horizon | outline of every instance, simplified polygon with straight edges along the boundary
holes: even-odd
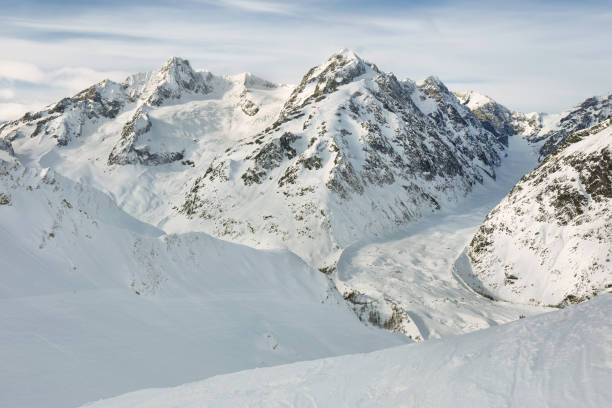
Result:
[[[318,65],[339,49],[348,48],[386,72],[394,72],[399,79],[422,80],[429,76],[437,76],[453,91],[472,90],[486,95],[512,110],[523,112],[561,112],[592,96],[604,94],[612,90],[612,79],[607,74],[612,67],[612,56],[603,52],[612,33],[609,23],[612,13],[605,2],[592,1],[577,5],[567,1],[530,3],[523,1],[514,4],[437,1],[430,3],[415,1],[399,5],[397,1],[385,1],[374,7],[364,2],[331,1],[282,2],[263,0],[182,1],[183,11],[166,0],[107,1],[100,4],[83,4],[74,0],[56,1],[9,0],[4,7],[0,37],[4,51],[0,61],[0,120],[10,120],[71,95],[103,79],[121,81],[130,74],[155,70],[173,55],[188,59],[194,69],[207,70],[218,75],[233,75],[247,71],[272,82],[296,84],[309,68]]]

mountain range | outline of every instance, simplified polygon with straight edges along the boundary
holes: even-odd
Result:
[[[121,83],[105,80],[41,110],[0,124],[0,226],[4,239],[0,267],[8,273],[0,288],[1,318],[7,328],[0,343],[1,356],[24,375],[0,371],[1,403],[33,407],[49,399],[51,406],[74,405],[144,387],[174,385],[222,373],[357,352],[466,333],[586,301],[612,289],[611,146],[612,94],[590,98],[560,114],[514,112],[476,91],[452,91],[436,76],[417,82],[396,77],[345,48],[306,72],[297,86],[271,82],[251,74],[219,75],[192,68],[187,59],[171,58],[158,70],[129,76]],[[39,370],[46,363],[59,368],[59,384],[75,384],[77,391],[67,394],[54,386],[51,373]],[[98,378],[81,377],[102,365]],[[116,376],[127,359],[134,368]],[[88,356],[109,354],[115,355],[106,361]],[[36,340],[24,341],[24,333],[36,333]],[[156,370],[160,360],[168,369]],[[134,355],[133,344],[143,345]]]

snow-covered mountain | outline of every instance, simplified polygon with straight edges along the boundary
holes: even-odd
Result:
[[[539,146],[540,158],[541,160],[550,154],[564,142],[569,135],[600,123],[612,114],[612,93],[591,97],[570,109],[558,114],[551,114],[535,112],[527,113],[513,112],[489,97],[474,91],[454,92],[462,103],[471,109],[487,128],[496,134],[508,136],[519,134],[525,137],[533,144]]]
[[[587,304],[574,306],[565,310],[522,320],[499,327],[441,341],[397,347],[372,353],[305,362],[220,376],[174,388],[143,390],[87,405],[88,408],[164,408],[177,407],[192,408],[204,406],[225,407],[247,406],[256,407],[445,407],[459,408],[510,407],[600,407],[609,405],[612,394],[609,383],[612,372],[610,366],[612,350],[610,344],[612,295],[606,295]]]
[[[118,208],[112,198],[86,185],[69,180],[51,169],[32,169],[20,165],[18,160],[0,147],[0,334],[0,407],[67,407],[145,387],[169,386],[234,371],[356,352],[364,352],[409,342],[405,337],[364,326],[351,311],[326,277],[287,251],[262,251],[218,240],[202,233],[167,234],[130,216]]]
[[[454,93],[463,105],[467,106],[480,120],[487,129],[493,133],[507,145],[509,137],[517,134],[516,114],[486,95],[474,91],[454,92]]]
[[[30,167],[51,167],[76,181],[81,181],[110,193],[124,210],[141,220],[174,232],[201,230],[221,238],[263,248],[289,248],[312,265],[331,272],[342,249],[362,238],[384,234],[464,196],[486,177],[494,177],[505,139],[491,133],[437,78],[429,78],[419,85],[409,80],[402,81],[344,49],[307,73],[297,87],[282,86],[245,74],[227,78],[193,70],[187,61],[173,57],[158,71],[130,76],[121,84],[107,80],[41,111],[0,126],[0,138],[10,141],[19,158]]]
[[[276,84],[247,73],[227,77],[193,69],[185,59],[171,58],[159,70],[130,76],[120,83],[106,80],[33,114],[0,125],[0,327],[0,406],[67,406],[143,387],[168,386],[228,372],[377,349],[410,342],[455,336],[552,310],[547,305],[566,305],[610,289],[611,225],[610,214],[610,120],[568,138],[566,147],[548,156],[541,166],[524,178],[480,226],[481,221],[518,180],[537,165],[538,150],[564,142],[570,132],[592,125],[610,110],[610,97],[594,98],[561,115],[519,114],[476,92],[452,94],[439,79],[431,77],[420,83],[399,79],[346,49],[308,71],[297,86]],[[438,366],[449,363],[433,359]]]
[[[11,141],[14,149],[22,162],[29,167],[51,167],[61,174],[109,193],[123,209],[140,220],[160,226],[173,210],[175,198],[181,196],[185,186],[200,171],[207,168],[214,157],[235,144],[238,140],[264,128],[276,118],[283,103],[293,88],[289,86],[274,84],[247,73],[231,76],[217,76],[207,72],[193,70],[187,61],[173,57],[160,70],[131,76],[121,83],[103,81],[40,112],[26,114],[23,118],[0,125],[0,139]]]
[[[437,78],[429,78],[419,85],[409,80],[401,81],[347,50],[342,50],[308,72],[284,104],[276,120],[262,131],[244,139],[214,160],[189,186],[179,210],[188,220],[215,236],[259,247],[286,246],[308,262],[330,273],[342,249],[361,239],[388,233],[463,196],[486,177],[495,177],[495,168],[499,163],[503,145]]]
[[[523,177],[497,207],[490,212],[474,237],[467,252],[470,262],[464,262],[460,272],[468,283],[478,291],[488,296],[513,302],[561,306],[586,300],[612,287],[612,156],[612,118],[567,137],[562,147],[547,157],[537,169]]]
[[[540,129],[533,133],[528,135],[530,141],[543,143],[540,149],[540,155],[542,159],[553,152],[557,148],[562,145],[569,136],[576,132],[593,126],[607,119],[612,113],[612,92],[601,96],[594,96],[589,98],[572,108],[559,114],[548,115],[544,114],[540,118],[541,125]]]

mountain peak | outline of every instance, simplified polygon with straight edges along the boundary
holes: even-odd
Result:
[[[342,72],[351,71],[355,72],[357,71],[365,73],[369,68],[373,70],[377,73],[379,72],[375,65],[367,62],[364,60],[352,50],[346,48],[342,48],[330,56],[325,62],[314,68],[316,72],[322,73],[323,72]]]
[[[329,59],[335,58],[339,56],[345,59],[350,60],[357,60],[362,61],[362,58],[354,51],[350,49],[346,48],[341,48],[333,54],[331,55]]]
[[[365,61],[354,52],[348,49],[343,48],[329,57],[326,61],[321,64],[310,69],[304,76],[283,108],[283,112],[286,113],[311,102],[323,99],[327,95],[335,92],[337,88],[355,81],[365,75],[375,77],[381,73],[375,65]]]
[[[208,94],[211,90],[208,80],[211,74],[202,73],[194,70],[188,60],[178,57],[171,57],[160,69],[147,73],[141,74],[137,74],[127,78],[124,84],[125,85],[134,89],[133,96],[145,100],[147,104],[158,106],[168,99],[179,99],[184,91],[196,94]]]
[[[194,82],[197,82],[197,73],[192,68],[188,60],[177,57],[172,57],[159,69],[158,74],[159,79],[163,79],[168,82],[173,82],[182,87],[188,89],[193,88]]]
[[[467,106],[472,110],[476,109],[482,106],[490,104],[494,104],[497,102],[488,96],[478,92],[471,90],[467,90],[469,91],[454,92],[455,96],[459,99],[462,104]]]

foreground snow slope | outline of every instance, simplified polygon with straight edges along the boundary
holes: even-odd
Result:
[[[0,362],[0,407],[64,407],[145,387],[170,386],[222,373],[348,353],[362,352],[405,343],[407,338],[363,326],[331,287],[326,276],[307,266],[296,255],[279,251],[261,251],[221,241],[200,233],[169,235],[137,220],[118,209],[112,199],[99,191],[67,179],[50,170],[29,169],[22,166],[5,149],[0,151],[0,167]]]
[[[393,348],[368,354],[353,355],[249,371],[216,377],[203,381],[169,389],[144,390],[88,405],[93,408],[235,407],[450,407],[454,408],[501,407],[606,407],[612,398],[610,383],[612,376],[612,323],[608,315],[612,307],[612,295],[603,295],[588,303],[463,336]]]
[[[468,260],[464,259],[457,271],[476,290],[494,298],[524,304],[563,305],[584,300],[612,287],[612,161],[612,117],[593,127],[570,135],[562,147],[547,157],[537,169],[523,177],[497,207],[490,212],[469,245]]]

